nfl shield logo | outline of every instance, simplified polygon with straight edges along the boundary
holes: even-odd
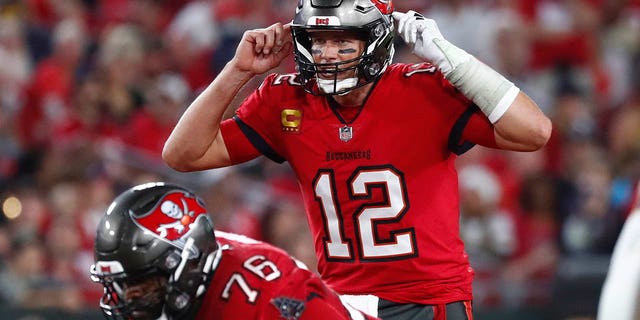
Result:
[[[347,142],[352,139],[353,135],[353,132],[352,127],[346,126],[339,128],[339,136],[342,141]]]

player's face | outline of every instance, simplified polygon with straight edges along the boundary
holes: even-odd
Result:
[[[316,32],[311,32],[312,52],[315,63],[337,63],[347,61],[359,57],[363,52],[365,43],[356,33],[347,31],[318,31]],[[355,70],[351,70],[347,72],[338,73],[338,79],[350,78],[355,76]],[[319,76],[326,79],[332,79],[335,75],[326,73],[320,73]],[[339,68],[343,69],[355,66],[358,62],[357,60]],[[335,67],[326,67],[327,70],[331,69],[335,70]]]
[[[164,302],[165,288],[167,279],[163,277],[155,276],[138,279],[130,279],[123,283],[124,291],[124,298],[127,304],[132,310],[131,317],[136,320],[147,319],[157,319],[162,311],[162,306]]]

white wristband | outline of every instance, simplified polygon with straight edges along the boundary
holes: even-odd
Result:
[[[489,120],[492,124],[496,122],[501,118],[511,105],[516,98],[520,91],[520,90],[517,86],[513,85],[513,86],[509,88],[507,92],[498,103],[491,113],[487,116]]]
[[[520,91],[515,85],[493,69],[473,57],[457,65],[458,66],[444,76],[468,98],[474,102],[488,118],[493,123],[497,122],[507,110],[515,99]]]

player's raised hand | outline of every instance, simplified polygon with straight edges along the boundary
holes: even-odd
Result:
[[[440,31],[436,23],[433,19],[429,19],[414,11],[411,10],[405,13],[396,11],[392,13],[393,18],[397,21],[398,25],[397,31],[401,37],[417,56],[428,62],[432,63],[436,66],[446,75],[460,63],[466,61],[470,56],[465,52],[446,41]]]
[[[284,58],[291,53],[292,45],[292,38],[290,30],[290,24],[276,23],[266,28],[250,30],[245,32],[237,48],[232,62],[237,69],[242,72],[248,72],[254,74],[261,74],[278,66]]]

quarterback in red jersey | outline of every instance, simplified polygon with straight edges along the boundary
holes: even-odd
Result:
[[[443,38],[434,21],[414,12],[394,12],[390,0],[300,0],[293,22],[245,32],[234,57],[206,90],[189,106],[165,144],[163,159],[178,171],[192,171],[232,165],[263,155],[277,162],[287,161],[297,176],[314,238],[319,271],[323,279],[336,291],[383,319],[471,319],[472,282],[473,274],[459,236],[458,180],[454,164],[456,158],[475,144],[507,150],[532,151],[541,148],[550,137],[551,123],[534,102],[503,76]],[[269,75],[259,89],[244,101],[232,119],[222,121],[222,115],[240,88],[253,77],[278,66],[293,50],[298,74]],[[391,64],[394,51],[394,19],[397,23],[397,32],[424,64]]]
[[[95,263],[91,268],[92,279],[104,285],[104,295],[100,302],[104,315],[113,319],[223,319],[227,320],[274,319],[306,320],[319,319],[369,320],[378,319],[367,315],[342,302],[338,295],[328,288],[317,275],[282,250],[271,245],[238,235],[215,231],[201,199],[188,190],[179,186],[161,183],[150,183],[131,188],[116,198],[100,222],[95,242]]]

